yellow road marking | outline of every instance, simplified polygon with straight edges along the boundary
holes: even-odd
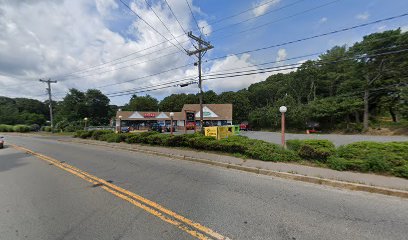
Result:
[[[9,145],[19,150],[24,151],[50,163],[61,169],[71,173],[93,184],[102,184],[101,188],[110,193],[144,210],[166,222],[171,224],[193,236],[199,239],[212,239],[203,234],[208,235],[214,239],[223,240],[230,239],[202,225],[184,217],[164,207],[159,204],[147,199],[127,190],[108,182],[70,165],[59,161],[55,159],[33,151],[23,147],[12,144]]]

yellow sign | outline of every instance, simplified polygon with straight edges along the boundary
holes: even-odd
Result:
[[[217,140],[218,138],[218,134],[217,127],[205,127],[205,136],[211,136],[216,138]]]
[[[217,139],[227,138],[238,133],[235,128],[235,126],[231,126],[231,125],[229,126],[225,126],[209,127],[205,127],[205,136],[211,136],[216,138]]]

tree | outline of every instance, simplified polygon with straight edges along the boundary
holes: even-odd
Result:
[[[86,103],[86,94],[76,89],[72,88],[63,99],[60,104],[56,107],[57,111],[56,117],[56,121],[66,120],[69,122],[77,121],[86,117],[88,117],[88,109]]]
[[[221,93],[218,97],[218,103],[231,103],[233,106],[233,118],[234,122],[239,123],[243,121],[247,121],[248,119],[248,115],[251,109],[251,104],[248,98],[249,94],[247,90],[240,90],[242,91],[235,92],[229,91],[231,92],[225,92]]]
[[[363,124],[364,130],[368,130],[370,103],[370,90],[377,85],[384,85],[382,81],[384,79],[391,73],[390,69],[392,69],[395,62],[392,59],[389,55],[377,55],[381,53],[387,52],[394,47],[400,36],[400,29],[397,30],[387,31],[380,33],[376,33],[365,36],[361,42],[354,44],[350,51],[355,55],[363,56],[363,58],[356,60],[355,66],[356,70],[355,72],[362,83],[364,94],[363,101],[364,99],[364,107]],[[377,96],[376,100],[378,100],[380,96]]]
[[[85,94],[85,104],[87,108],[87,116],[90,122],[88,123],[95,125],[104,125],[109,123],[109,113],[110,109],[109,104],[110,101],[108,97],[103,94],[100,90],[93,89],[89,89]]]
[[[157,99],[150,96],[151,95],[141,96],[133,95],[128,104],[126,104],[123,108],[123,110],[130,111],[155,111],[159,109],[159,105]]]

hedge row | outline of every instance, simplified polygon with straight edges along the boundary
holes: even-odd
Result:
[[[32,131],[32,128],[30,126],[26,125],[10,125],[0,124],[0,132],[27,132]]]
[[[235,136],[221,140],[217,140],[211,137],[206,137],[199,134],[170,135],[153,132],[133,133],[125,133],[117,134],[109,130],[82,131],[76,131],[75,137],[92,139],[110,142],[125,142],[131,144],[136,143],[174,147],[185,147],[195,149],[239,154],[245,157],[266,161],[282,162],[306,160],[306,161],[319,162],[323,166],[342,171],[346,170],[387,174],[408,178],[408,142],[394,142],[386,143],[364,142],[353,143],[336,149],[332,142],[325,140],[287,140],[288,150],[283,150],[280,145],[259,140],[251,139],[241,136]]]
[[[267,161],[298,161],[302,159],[294,152],[290,150],[284,150],[278,145],[258,140],[254,140],[241,136],[234,136],[227,139],[217,140],[211,137],[203,136],[199,134],[194,134],[176,135],[172,136],[168,134],[161,134],[154,132],[145,132],[136,134],[130,133],[115,134],[111,131],[105,130],[97,130],[93,131],[80,131],[76,132],[75,137],[83,138],[87,138],[104,141],[113,142],[118,142],[137,143],[175,147],[186,147],[196,149],[239,154],[247,157]]]

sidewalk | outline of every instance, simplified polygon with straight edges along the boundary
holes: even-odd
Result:
[[[121,143],[109,143],[93,140],[69,139],[60,141],[69,142],[82,143],[108,147],[118,148],[126,150],[136,151],[165,156],[181,159],[188,160],[238,169],[241,167],[246,168],[242,170],[258,173],[269,170],[277,172],[288,173],[298,176],[300,175],[317,178],[322,180],[326,179],[344,182],[373,186],[382,188],[393,189],[408,191],[408,179],[370,174],[343,171],[343,172],[330,169],[314,167],[288,163],[270,162],[248,159],[243,159],[230,156],[213,153],[176,148],[172,148]],[[263,173],[267,175],[275,175],[273,174]]]

